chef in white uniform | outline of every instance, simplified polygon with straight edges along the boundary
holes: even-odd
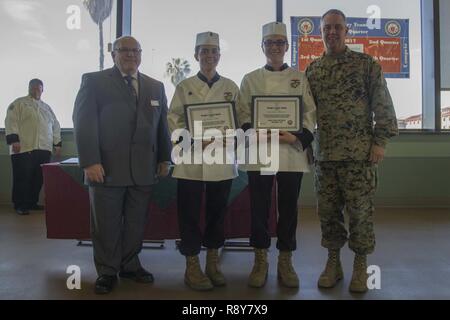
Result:
[[[52,152],[55,151],[55,155],[59,157],[61,153],[61,134],[60,125],[50,106],[41,100],[41,96],[43,92],[43,82],[39,79],[32,79],[29,83],[27,96],[21,97],[12,102],[8,108],[5,120],[5,132],[7,144],[10,145],[10,151],[12,163],[13,178],[12,199],[16,212],[21,215],[29,214],[29,210],[42,210],[44,206],[38,205],[39,195],[43,183],[43,179],[41,165],[50,162]]]
[[[224,245],[224,219],[233,178],[237,176],[237,166],[233,164],[176,164],[172,176],[178,179],[177,184],[177,201],[179,228],[181,240],[179,247],[180,251],[186,258],[185,283],[194,290],[209,290],[216,286],[225,286],[226,281],[218,265],[218,249]],[[184,80],[177,85],[168,115],[168,123],[171,131],[182,128],[188,128],[185,122],[184,105],[230,101],[236,102],[239,90],[234,82],[218,74],[216,70],[220,58],[219,35],[210,31],[197,34],[195,49],[195,59],[199,62],[200,70],[197,75]],[[199,225],[203,191],[205,194],[205,229],[202,235]],[[205,273],[201,270],[198,255],[202,245],[207,248],[206,266]],[[203,149],[212,141],[202,141]]]
[[[296,250],[296,235],[298,206],[297,205],[303,173],[311,171],[307,154],[313,140],[313,133],[315,125],[315,105],[306,76],[302,73],[284,63],[284,57],[289,48],[286,31],[286,25],[279,22],[272,22],[263,26],[262,50],[266,57],[267,65],[248,74],[242,79],[237,114],[240,126],[245,130],[251,128],[252,96],[283,95],[303,96],[303,130],[299,132],[293,132],[279,131],[279,170],[275,173],[277,181],[278,216],[277,229],[277,247],[279,251],[277,275],[282,285],[289,287],[299,287],[299,279],[291,263],[292,251]],[[261,287],[265,285],[268,273],[267,250],[270,246],[271,240],[268,233],[268,224],[274,175],[262,175],[260,170],[261,166],[249,164],[241,167],[248,172],[251,203],[251,215],[252,219],[250,243],[255,249],[255,263],[249,278],[249,287]]]

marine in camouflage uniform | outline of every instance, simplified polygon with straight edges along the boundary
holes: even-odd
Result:
[[[384,148],[389,138],[397,134],[397,123],[394,107],[380,66],[371,56],[351,51],[347,46],[344,53],[337,57],[330,57],[325,54],[308,67],[307,75],[317,106],[318,127],[316,141],[316,186],[318,194],[320,216],[323,234],[322,245],[327,248],[341,248],[347,240],[347,232],[344,226],[342,212],[344,205],[350,219],[350,231],[349,248],[359,254],[371,254],[375,246],[375,239],[373,231],[372,214],[374,210],[372,201],[377,185],[377,166],[368,160],[373,143]]]
[[[349,239],[349,248],[362,258],[373,252],[375,247],[375,237],[373,227],[373,216],[374,210],[373,199],[377,186],[377,160],[373,160],[371,153],[377,148],[384,156],[384,149],[389,139],[398,133],[396,116],[392,100],[380,65],[369,55],[352,51],[343,44],[343,49],[337,54],[324,53],[322,57],[312,62],[306,72],[317,107],[317,130],[315,154],[316,160],[316,171],[315,180],[318,199],[318,213],[320,218],[322,234],[322,246],[337,253]],[[349,238],[344,222],[343,209],[349,215]],[[335,280],[343,277],[339,262],[340,273]],[[330,15],[339,15],[333,19],[339,19],[340,13],[334,12]],[[322,33],[326,33],[325,27],[322,21]],[[336,282],[330,281],[330,286]]]

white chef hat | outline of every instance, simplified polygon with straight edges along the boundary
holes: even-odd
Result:
[[[197,47],[201,45],[213,45],[219,47],[219,35],[216,33],[209,31],[201,33],[199,33],[197,34],[195,47]]]
[[[287,33],[285,24],[281,22],[272,22],[264,25],[263,26],[262,30],[262,34],[263,40],[266,36],[275,35],[279,35],[283,36],[287,38]]]

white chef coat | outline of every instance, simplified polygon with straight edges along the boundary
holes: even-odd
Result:
[[[178,84],[168,112],[168,124],[171,132],[177,129],[186,128],[184,109],[185,105],[214,102],[236,101],[238,96],[239,90],[238,86],[231,80],[217,74],[218,80],[213,83],[211,87],[197,75],[184,80]],[[175,166],[172,176],[176,178],[204,181],[220,181],[232,179],[238,176],[236,164],[180,164]],[[226,155],[225,148],[223,150],[225,156]],[[233,157],[234,162],[234,155],[227,155]]]
[[[269,71],[264,67],[247,74],[243,79],[241,85],[237,110],[237,115],[240,127],[246,123],[251,123],[252,105],[252,96],[277,95],[302,95],[303,99],[303,126],[313,134],[316,122],[316,106],[305,74],[289,67],[281,71]],[[308,163],[307,152],[295,145],[283,144],[279,144],[279,172],[309,172],[311,168]],[[245,164],[239,166],[240,169],[248,171],[259,171],[263,164]],[[270,150],[270,142],[267,149]]]
[[[18,135],[21,147],[20,154],[34,150],[46,150],[51,152],[54,145],[61,143],[61,134],[60,125],[50,106],[41,100],[37,100],[30,96],[27,96],[16,99],[8,108],[5,120],[5,132],[6,136],[13,134]],[[10,145],[10,154],[13,154],[12,149]]]

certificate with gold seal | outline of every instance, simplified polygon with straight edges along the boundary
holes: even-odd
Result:
[[[256,129],[276,129],[283,131],[298,132],[302,130],[303,116],[303,103],[302,96],[252,96],[252,126]]]
[[[235,106],[234,102],[225,101],[223,102],[207,103],[187,105],[184,106],[185,110],[185,120],[187,125],[187,129],[190,131],[191,135],[194,139],[202,139],[200,138],[208,139],[212,136],[206,131],[209,129],[217,129],[222,133],[222,137],[235,136],[235,130],[237,126]],[[201,123],[201,130],[199,130],[199,126]],[[228,129],[233,129],[232,131]]]

